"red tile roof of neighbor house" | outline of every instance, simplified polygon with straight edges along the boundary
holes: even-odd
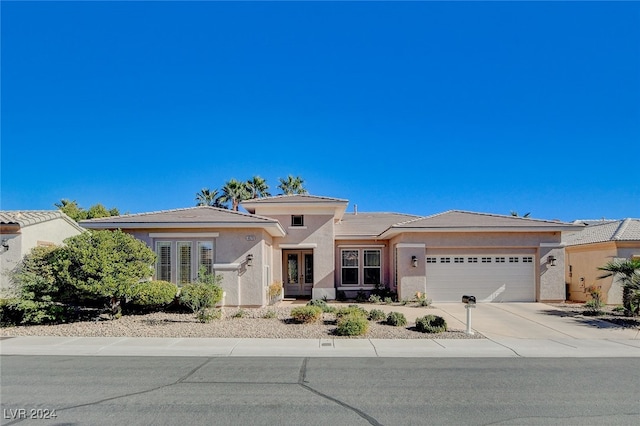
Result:
[[[595,222],[591,222],[581,231],[567,237],[566,241],[566,245],[570,246],[577,245],[594,243],[612,241],[640,241],[640,219],[627,218],[622,220]]]

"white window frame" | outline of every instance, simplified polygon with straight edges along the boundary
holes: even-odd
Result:
[[[381,285],[383,284],[383,264],[384,260],[382,248],[376,247],[346,247],[341,249],[340,254],[340,286],[375,286],[376,284]],[[379,270],[379,282],[375,283],[365,283],[365,269],[375,269]],[[345,283],[344,278],[343,269],[357,269],[357,282],[353,283]],[[344,266],[344,252],[351,251],[356,253],[357,258],[356,260],[357,266]],[[379,265],[366,265],[366,252],[377,252]]]
[[[156,267],[156,279],[165,281],[172,282],[173,262],[173,254],[172,245],[171,241],[155,241],[155,251],[157,256]],[[162,262],[163,258],[162,255],[161,248],[169,248],[168,264]],[[162,272],[163,265],[164,266],[168,267],[168,278]]]

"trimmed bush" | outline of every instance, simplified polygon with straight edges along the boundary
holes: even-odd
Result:
[[[367,319],[359,314],[352,314],[341,317],[338,321],[337,324],[336,334],[343,336],[357,336],[362,335],[367,333],[369,325],[369,323]]]
[[[222,309],[215,309],[207,308],[201,310],[196,313],[196,319],[200,322],[204,323],[208,323],[214,320],[221,319],[222,317]]]
[[[376,321],[381,321],[385,319],[386,317],[385,313],[381,310],[377,309],[372,309],[369,313],[369,317],[368,315],[369,320]]]
[[[138,307],[150,309],[154,309],[165,306],[173,302],[178,292],[178,288],[175,284],[165,281],[149,281],[145,282],[140,282],[133,287],[132,298],[130,303]]]
[[[202,312],[207,309],[213,308],[222,298],[223,290],[220,286],[198,283],[186,284],[180,289],[179,300],[181,304],[190,308],[201,322]]]
[[[319,299],[311,299],[307,304],[307,306],[315,306],[321,308],[324,313],[334,313],[336,310],[336,308],[332,306],[329,306],[325,300]]]
[[[350,305],[347,307],[339,308],[335,313],[336,317],[339,318],[350,315],[358,315],[367,318],[368,316],[368,311],[356,305]]]
[[[396,312],[390,312],[387,317],[385,323],[392,326],[405,326],[407,323],[406,317],[402,313]]]
[[[68,308],[62,305],[51,302],[44,302],[14,298],[9,299],[0,299],[0,324],[5,325],[35,325],[49,323],[55,323],[66,322],[69,312]]]
[[[262,317],[264,319],[270,319],[277,318],[277,315],[275,311],[273,310],[268,310],[267,313],[266,311]]]
[[[321,318],[322,314],[322,309],[317,306],[301,306],[295,308],[291,310],[291,317],[297,321],[303,323],[310,323],[317,322]]]
[[[384,303],[387,304],[391,304],[393,303],[393,299],[390,297],[385,297],[383,300]]]
[[[378,295],[377,294],[373,294],[371,295],[370,295],[368,300],[370,304],[371,303],[375,304],[379,304],[382,302],[382,298]]]
[[[442,317],[434,315],[426,315],[426,316],[416,319],[416,329],[421,332],[426,333],[439,333],[447,331],[447,326],[446,322]]]

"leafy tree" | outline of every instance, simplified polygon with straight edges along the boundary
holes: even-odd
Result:
[[[74,200],[72,201],[67,199],[63,199],[58,203],[54,204],[57,208],[76,222],[82,220],[86,219],[86,212],[82,208],[78,206],[77,202]]]
[[[60,274],[59,278],[73,286],[77,290],[108,299],[112,315],[118,315],[121,309],[120,305],[132,296],[135,285],[142,280],[148,279],[152,276],[156,255],[146,244],[130,235],[118,230],[114,231],[105,230],[84,233],[67,239],[62,250]]]
[[[621,283],[623,290],[623,306],[627,315],[636,315],[640,314],[640,259],[635,259],[614,260],[597,269],[607,272],[598,278],[600,279],[614,276]]]
[[[86,213],[86,219],[102,218],[103,217],[118,216],[119,212],[117,208],[113,208],[108,211],[102,204],[98,203],[89,208]]]
[[[63,199],[58,203],[53,203],[56,207],[76,222],[87,219],[99,218],[104,217],[117,216],[120,214],[117,208],[106,209],[101,203],[97,203],[86,210],[79,206],[75,200],[71,201],[67,199]]]
[[[254,176],[252,179],[248,180],[246,184],[249,192],[249,198],[255,199],[261,197],[268,197],[271,195],[268,191],[269,188],[265,180],[259,176]]]
[[[196,195],[197,206],[210,206],[220,208],[226,207],[220,202],[220,198],[218,194],[220,192],[216,189],[210,191],[208,188],[204,188],[200,191]]]
[[[231,203],[231,209],[238,212],[239,204],[240,202],[249,199],[250,195],[246,183],[238,181],[232,178],[232,179],[228,181],[222,189],[222,194],[219,198],[221,203]]]
[[[303,186],[304,181],[300,176],[295,177],[288,175],[287,179],[279,178],[280,184],[278,187],[282,191],[284,195],[291,195],[296,194],[300,195],[307,194],[307,190]]]

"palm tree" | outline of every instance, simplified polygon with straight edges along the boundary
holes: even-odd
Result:
[[[298,194],[300,195],[307,194],[307,190],[303,186],[304,180],[298,176],[294,178],[292,175],[288,175],[287,179],[279,178],[280,184],[278,188],[282,190],[284,195],[289,195]]]
[[[268,191],[269,188],[265,180],[259,176],[255,176],[246,182],[247,188],[250,194],[250,198],[254,199],[261,197],[268,197],[271,195]]]
[[[627,315],[636,315],[640,313],[640,259],[631,259],[617,260],[611,261],[602,267],[597,269],[608,272],[598,278],[600,279],[615,276],[622,286],[623,290],[623,306]]]
[[[224,184],[226,185],[222,189],[222,194],[219,198],[221,203],[231,203],[232,210],[238,211],[239,203],[244,200],[249,199],[250,195],[249,191],[245,182],[240,182],[233,178]]]
[[[518,213],[515,211],[511,211],[511,216],[516,217],[520,217]],[[524,218],[528,218],[530,216],[530,212],[526,212],[522,217]]]
[[[204,188],[200,191],[196,195],[197,206],[210,206],[214,207],[223,208],[224,206],[220,203],[217,189],[211,190]]]

